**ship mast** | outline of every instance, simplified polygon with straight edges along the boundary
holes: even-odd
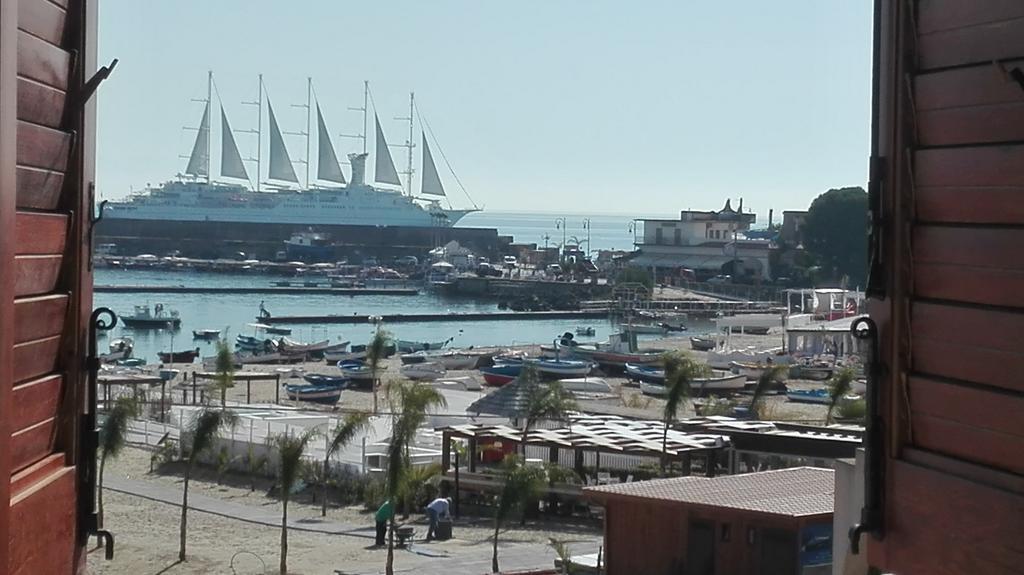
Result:
[[[348,107],[348,111],[355,111],[362,112],[363,118],[363,129],[361,134],[338,134],[342,137],[359,139],[362,140],[362,153],[366,154],[367,150],[368,113],[369,95],[369,82],[364,80],[364,102],[362,107]]]
[[[207,129],[207,151],[206,162],[207,168],[206,181],[208,185],[211,181],[211,164],[210,159],[212,147],[212,132],[208,124]],[[213,72],[209,69],[208,74],[208,86],[206,102],[208,110],[212,105]]]
[[[245,130],[246,133],[255,133],[257,137],[256,158],[255,157],[256,167],[256,191],[260,192],[261,168],[262,117],[263,83],[262,74],[258,74],[258,99],[254,102],[241,102],[245,105],[253,105],[257,106],[257,113],[258,119],[256,131],[250,130]],[[253,161],[253,158],[247,158],[248,161]]]
[[[297,162],[305,163],[306,168],[305,185],[306,189],[309,189],[310,144],[310,126],[311,100],[312,80],[310,76],[307,79],[307,102],[304,104],[292,104],[292,107],[301,108],[305,108],[307,112],[307,117],[306,130],[296,132],[286,131],[282,133],[290,135],[304,136],[306,140],[306,154],[304,160],[298,160]]]
[[[409,117],[396,117],[395,120],[404,121],[408,121],[409,125],[409,134],[407,142],[398,146],[407,148],[407,169],[404,173],[407,178],[407,195],[413,196],[413,176],[414,172],[413,163],[413,155],[415,146],[414,139],[414,92],[410,92]]]

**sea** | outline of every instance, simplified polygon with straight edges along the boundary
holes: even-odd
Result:
[[[326,295],[195,294],[95,293],[93,305],[108,307],[120,314],[132,314],[135,305],[163,304],[165,309],[178,311],[182,321],[180,330],[131,330],[119,325],[107,337],[130,336],[135,342],[135,356],[155,362],[159,351],[200,348],[202,357],[214,354],[212,342],[192,341],[192,330],[219,329],[231,339],[238,334],[253,335],[261,302],[273,315],[379,315],[401,313],[456,313],[499,311],[494,300],[447,296],[425,290],[414,296],[366,295],[348,296]],[[610,320],[517,320],[453,322],[398,323],[383,326],[396,339],[437,342],[450,339],[453,347],[490,346],[549,343],[562,333],[581,327],[593,327],[596,333],[592,340],[603,341],[617,328]],[[567,241],[586,242],[589,224],[591,250],[633,248],[632,217],[608,215],[572,215],[483,212],[466,217],[461,226],[498,228],[500,234],[513,236],[516,242],[562,243],[563,222]],[[162,271],[97,269],[94,276],[96,285],[156,285],[233,287],[271,284],[273,277],[185,271]],[[293,340],[365,343],[373,336],[373,324],[291,324]]]

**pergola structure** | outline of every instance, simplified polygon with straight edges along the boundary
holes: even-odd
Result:
[[[273,381],[276,383],[275,390],[275,403],[280,403],[280,386],[281,373],[250,372],[240,371],[235,373],[231,376],[234,382],[244,381],[246,384],[246,403],[251,403],[251,385],[253,381]],[[202,392],[208,391],[210,387],[209,382],[216,380],[221,375],[215,372],[191,372],[192,380],[191,385],[186,381],[176,387],[184,392],[191,388],[192,393],[192,403],[196,404],[196,393],[197,389]],[[200,379],[203,383],[198,383]]]

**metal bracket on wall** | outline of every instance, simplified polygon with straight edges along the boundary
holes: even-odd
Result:
[[[876,323],[868,317],[862,317],[853,321],[850,328],[853,336],[858,339],[870,343],[870,356],[866,368],[868,378],[867,391],[867,412],[864,442],[866,450],[865,475],[865,491],[860,523],[851,528],[849,534],[852,554],[858,554],[860,550],[860,537],[862,533],[869,533],[877,540],[884,539],[884,513],[883,502],[884,478],[884,430],[879,408],[881,393],[881,384],[884,378],[884,367],[881,362],[879,352],[878,328]]]
[[[84,83],[78,96],[78,105],[83,106],[86,104],[102,82],[108,78],[118,63],[118,59],[114,58],[109,65],[102,67],[98,70]]]
[[[874,155],[869,162],[870,172],[868,190],[868,203],[870,222],[868,253],[868,276],[865,292],[868,297],[883,299],[887,296],[885,269],[882,249],[883,241],[882,188],[886,165],[884,159]]]
[[[114,541],[113,533],[100,529],[98,516],[94,502],[97,485],[97,473],[96,458],[99,442],[99,434],[97,429],[98,375],[101,363],[98,352],[97,335],[99,331],[108,331],[117,325],[117,314],[108,308],[102,307],[94,310],[90,317],[89,328],[88,355],[85,360],[85,368],[88,374],[86,411],[81,419],[81,433],[83,452],[79,465],[80,496],[79,501],[79,532],[90,536],[95,535],[99,537],[105,550],[105,559],[113,559]]]
[[[90,208],[88,238],[88,247],[87,266],[89,271],[93,270],[94,248],[94,239],[96,224],[102,220],[104,215],[104,210],[109,200],[102,200],[97,207],[95,204],[95,182],[89,182],[89,200]]]

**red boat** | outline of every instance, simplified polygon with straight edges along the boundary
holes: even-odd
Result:
[[[197,349],[191,350],[168,352],[158,352],[158,355],[162,363],[193,363],[200,353],[200,348],[195,348]]]
[[[484,377],[485,383],[492,386],[502,386],[508,383],[518,377],[521,365],[497,365],[490,367],[480,369]]]

